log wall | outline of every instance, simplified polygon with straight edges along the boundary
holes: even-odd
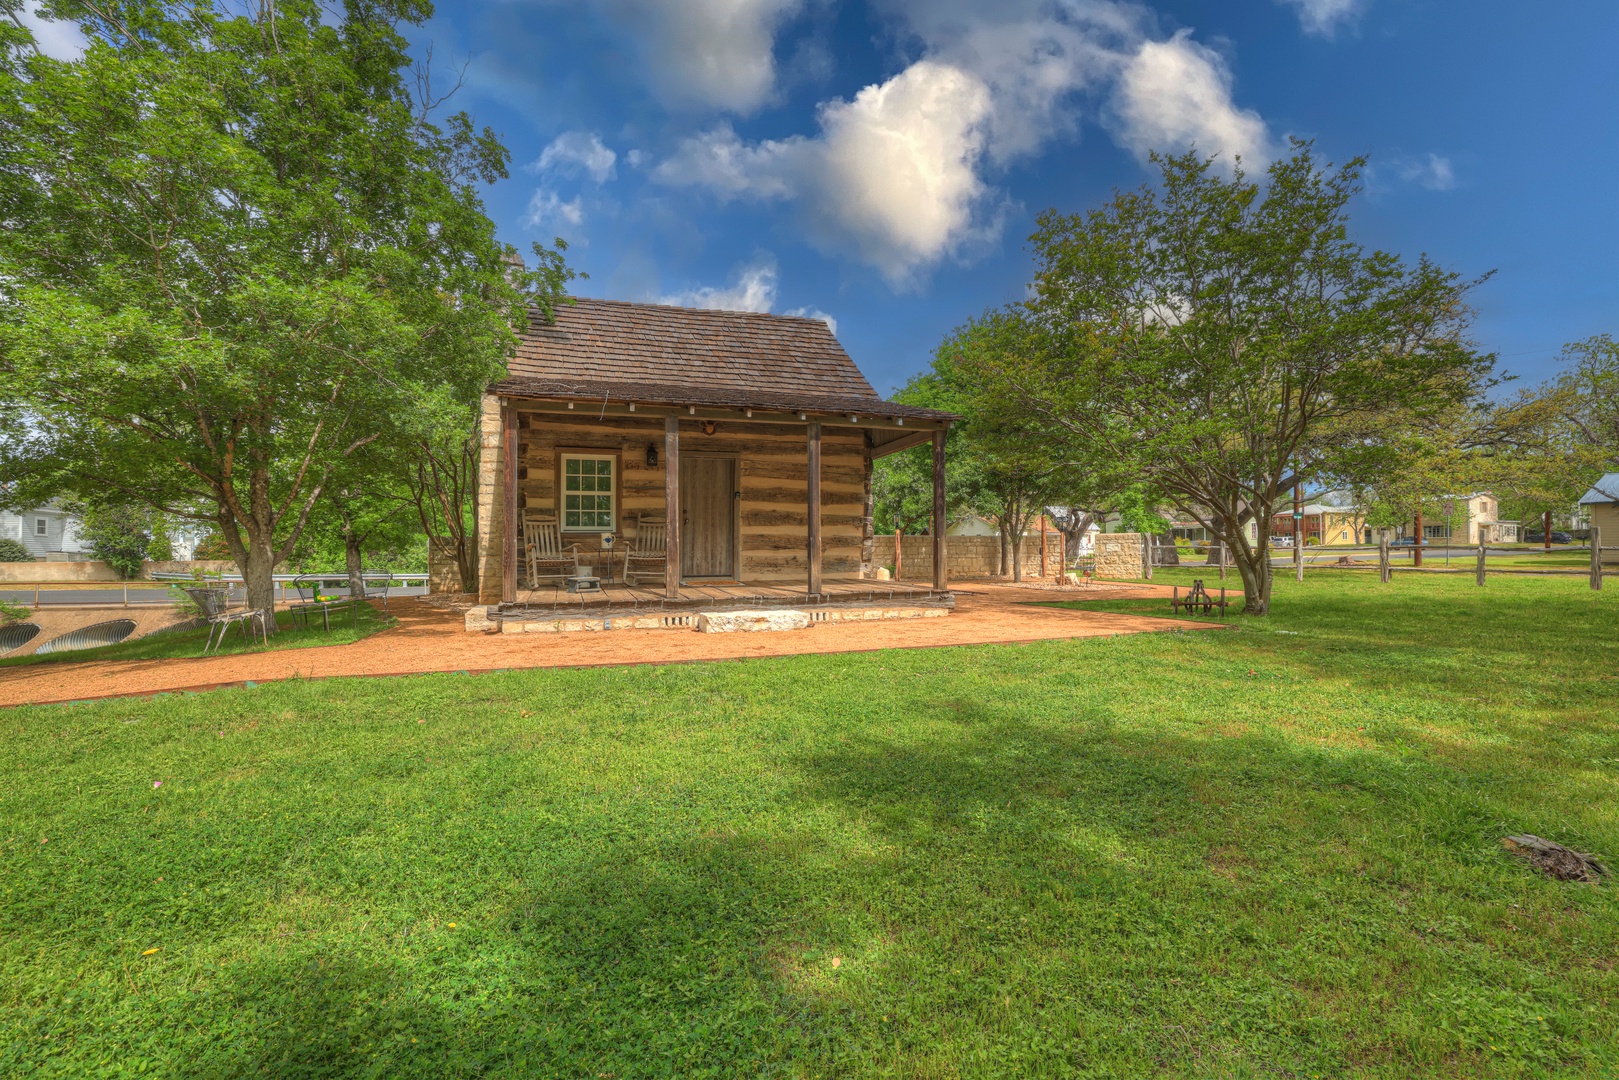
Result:
[[[700,421],[682,422],[681,451],[737,454],[741,492],[739,532],[740,576],[744,583],[802,583],[807,581],[807,431],[804,425],[719,422],[712,435],[705,434]],[[518,504],[521,509],[557,510],[557,461],[562,450],[616,452],[620,461],[616,532],[620,548],[633,543],[636,516],[665,514],[664,417],[622,418],[521,411],[519,404]],[[866,435],[858,428],[825,427],[822,438],[822,507],[823,571],[826,576],[860,576],[868,523],[865,504],[869,463]],[[486,409],[484,457],[487,464],[481,483],[490,494],[487,520],[494,527],[479,537],[487,539],[482,593],[499,598],[499,467],[498,424],[492,446]],[[563,542],[580,544],[587,564],[600,547],[596,534],[568,533]],[[646,466],[647,444],[658,445],[658,466]]]

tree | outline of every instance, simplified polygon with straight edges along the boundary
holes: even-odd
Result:
[[[1619,344],[1611,335],[1603,334],[1565,345],[1560,358],[1565,369],[1555,380],[1488,411],[1477,440],[1481,453],[1490,459],[1490,481],[1516,516],[1529,521],[1549,512],[1564,513],[1593,483],[1600,486],[1601,477],[1619,470]],[[1608,497],[1619,498],[1619,491],[1603,491]]]
[[[90,42],[82,58],[68,63],[41,56],[19,24],[0,24],[0,342],[0,480],[14,479],[25,497],[64,477],[73,489],[102,491],[214,526],[243,573],[251,606],[271,606],[273,568],[291,552],[337,465],[384,434],[413,403],[444,397],[473,401],[499,370],[532,301],[544,317],[569,276],[559,254],[542,249],[537,271],[514,269],[483,210],[476,186],[507,176],[508,153],[491,131],[459,113],[438,124],[428,71],[412,70],[399,24],[420,24],[432,11],[426,3],[352,1],[334,18],[313,0],[266,0],[233,15],[203,3],[57,1],[54,13],[77,20]]]
[[[1270,604],[1269,546],[1272,515],[1293,484],[1388,460],[1375,454],[1391,414],[1422,415],[1473,398],[1487,382],[1494,358],[1477,354],[1465,341],[1470,283],[1422,258],[1412,266],[1390,253],[1365,251],[1348,238],[1347,204],[1359,187],[1360,159],[1338,168],[1318,165],[1309,144],[1295,141],[1290,155],[1271,164],[1263,187],[1235,168],[1223,179],[1211,160],[1192,155],[1154,158],[1162,173],[1160,187],[1122,194],[1090,214],[1043,213],[1033,238],[1038,267],[1030,299],[997,317],[1016,326],[1025,348],[1000,354],[985,376],[1001,382],[1001,396],[1193,518],[1230,549],[1245,586],[1245,612],[1264,615]],[[1255,520],[1258,540],[1250,543],[1244,525]]]
[[[131,579],[140,575],[152,538],[152,515],[146,508],[123,501],[95,500],[72,508],[80,514],[79,538],[93,548],[96,558],[106,563],[124,579]]]
[[[27,547],[17,540],[7,537],[0,537],[0,563],[13,562],[29,562],[36,561],[34,556]]]

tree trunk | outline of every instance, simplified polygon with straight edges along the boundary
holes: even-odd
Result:
[[[1014,533],[1011,543],[1012,577],[1014,583],[1020,583],[1022,579],[1022,570],[1021,553],[1023,538],[1020,530],[1016,530],[1014,525]]]
[[[1007,534],[1008,527],[1003,517],[997,528],[999,543],[999,560],[998,575],[1005,578],[1010,572],[1010,566]]]
[[[1157,550],[1163,556],[1155,561],[1158,566],[1179,566],[1180,562],[1173,530],[1169,530],[1159,536],[1159,544]]]
[[[363,580],[363,558],[360,538],[351,530],[345,529],[345,558],[351,598],[365,599],[365,588]]]
[[[1227,545],[1231,559],[1242,581],[1245,599],[1242,613],[1250,615],[1268,615],[1271,594],[1270,552],[1268,531],[1261,527],[1256,544],[1250,546],[1242,528],[1243,523],[1224,521],[1226,535],[1220,537],[1221,542]]]
[[[265,612],[264,628],[266,633],[273,635],[277,628],[273,617],[275,603],[273,573],[275,561],[270,534],[249,526],[249,541],[245,548],[245,558],[238,556],[238,561],[245,583],[248,607]]]

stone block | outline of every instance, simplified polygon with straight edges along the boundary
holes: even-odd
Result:
[[[470,632],[480,632],[495,629],[499,624],[488,617],[489,606],[475,606],[468,609],[465,616],[465,631]]]
[[[703,612],[698,615],[697,628],[700,632],[709,633],[778,631],[808,628],[811,624],[810,616],[805,610],[778,610],[722,612]]]

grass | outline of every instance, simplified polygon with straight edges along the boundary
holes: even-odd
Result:
[[[309,628],[294,627],[290,611],[278,612],[276,618],[278,632],[267,642],[246,636],[237,628],[230,628],[218,652],[223,655],[345,644],[367,637],[394,624],[395,620],[368,604],[359,605],[357,624],[348,607],[332,610],[330,631],[323,629],[317,611]],[[0,659],[0,669],[38,664],[112,660],[149,660],[200,656],[209,637],[208,627],[163,631],[122,643],[75,651]]]
[[[276,683],[239,691],[0,712],[0,1072],[6,1075],[643,1076],[1484,1076],[1611,1076],[1619,1072],[1619,888],[1549,881],[1501,850],[1500,837],[1521,830],[1619,856],[1619,595],[1562,579],[1399,577],[1391,587],[1348,573],[1277,582],[1276,615],[1223,631],[666,667]]]

